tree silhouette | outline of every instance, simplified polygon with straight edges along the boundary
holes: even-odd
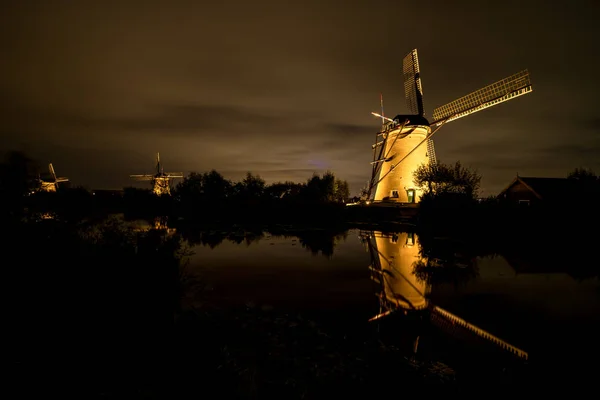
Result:
[[[261,202],[265,194],[266,182],[258,175],[254,175],[250,172],[248,172],[243,180],[235,184],[233,188],[235,194],[236,200],[244,204],[256,204]]]
[[[576,168],[572,171],[568,173],[567,177],[570,179],[575,179],[581,181],[596,182],[598,179],[598,177],[593,170],[587,168],[579,167],[577,168]]]
[[[437,196],[447,194],[456,194],[465,195],[470,198],[476,198],[480,187],[481,176],[475,171],[470,170],[457,161],[454,165],[444,164],[432,164],[419,166],[414,173],[414,180],[416,185],[423,188],[425,195],[432,196]]]

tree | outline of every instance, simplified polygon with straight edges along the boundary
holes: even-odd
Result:
[[[576,168],[566,176],[570,179],[574,179],[584,182],[582,181],[589,182],[596,182],[598,179],[598,177],[593,170],[587,168],[579,167],[577,168]]]
[[[229,198],[232,193],[232,183],[215,170],[211,170],[210,172],[203,174],[202,183],[203,195],[205,199],[211,202],[218,202]]]
[[[291,182],[290,180],[285,182],[277,182],[267,186],[265,189],[265,193],[267,197],[274,200],[285,199],[289,199],[296,198],[303,190],[305,184]]]
[[[35,162],[22,152],[13,151],[6,154],[5,161],[0,166],[0,212],[12,215],[18,218],[23,215],[26,205],[26,197],[39,189],[40,182],[37,178],[37,171],[39,170]]]
[[[26,195],[39,188],[39,181],[36,172],[38,169],[37,164],[24,153],[14,151],[8,153],[5,157],[5,161],[0,167],[0,189],[4,195],[12,195],[19,197]]]
[[[359,196],[360,200],[364,201],[369,200],[369,183],[366,184],[366,185],[361,188],[359,192]]]
[[[233,184],[214,169],[209,172],[203,173],[192,172],[187,176],[176,186],[176,195],[179,200],[183,202],[191,201],[192,202],[204,201],[211,202],[218,202],[231,197]]]
[[[307,182],[303,190],[304,198],[310,201],[314,201],[323,203],[332,202],[346,202],[350,195],[347,181],[336,178],[333,172],[328,171],[321,176],[315,173]]]
[[[191,172],[177,185],[175,190],[175,194],[179,200],[194,198],[198,201],[203,189],[203,174],[195,172]]]
[[[581,201],[595,203],[600,196],[600,177],[595,174],[593,170],[585,168],[576,168],[567,175],[568,179],[572,181],[580,192],[583,194]],[[597,207],[593,206],[595,210]]]
[[[420,165],[414,173],[414,180],[416,185],[423,188],[425,195],[429,196],[452,195],[464,195],[470,198],[477,198],[481,177],[476,171],[469,170],[458,161],[454,165],[440,164]]]
[[[345,180],[336,179],[335,182],[335,201],[344,203],[348,201],[348,199],[350,196],[349,186],[347,181]]]
[[[261,200],[264,196],[265,192],[266,182],[258,175],[254,175],[249,171],[246,176],[242,181],[237,183],[234,187],[236,195],[240,201],[245,203],[252,202],[257,202]]]

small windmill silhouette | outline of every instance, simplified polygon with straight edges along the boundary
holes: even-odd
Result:
[[[40,183],[40,191],[51,192],[56,192],[58,188],[58,183],[64,182],[68,182],[70,180],[65,177],[57,177],[54,169],[52,163],[50,163],[49,166],[50,180],[43,180],[39,177],[38,179]]]
[[[161,164],[160,159],[159,153],[157,153],[156,158],[156,174],[130,175],[130,178],[141,181],[150,181],[153,187],[153,193],[157,195],[170,195],[170,183],[172,179],[183,178],[183,173],[179,172],[175,173],[165,173]]]

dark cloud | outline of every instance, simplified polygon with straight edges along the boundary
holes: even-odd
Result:
[[[599,27],[591,0],[550,7],[542,0],[493,2],[441,1],[402,2],[385,0],[375,6],[370,2],[279,1],[196,3],[185,1],[152,1],[140,8],[139,2],[127,0],[109,4],[95,0],[80,2],[48,2],[13,2],[0,13],[0,120],[0,148],[27,148],[45,163],[53,159],[65,174],[89,186],[119,186],[130,172],[151,169],[155,152],[159,151],[169,169],[185,171],[229,170],[233,179],[248,171],[259,172],[269,180],[306,180],[312,172],[330,169],[350,182],[354,193],[370,178],[371,143],[381,121],[369,114],[380,109],[379,96],[383,92],[385,115],[406,114],[401,65],[402,57],[413,48],[418,48],[427,117],[434,108],[525,68],[530,69],[534,93],[448,124],[436,138],[436,153],[443,162],[459,160],[480,170],[487,191],[501,190],[517,171],[524,174],[561,176],[582,162],[594,166],[599,124],[596,108],[599,62],[593,50]]]
[[[334,123],[330,124],[326,124],[324,127],[328,132],[336,133],[345,136],[350,137],[360,135],[365,135],[372,134],[378,130],[372,125],[361,125],[338,123]]]
[[[599,139],[600,137],[600,117],[596,115],[592,116],[584,117],[576,119],[576,124],[581,126],[582,128],[592,130],[597,132]]]

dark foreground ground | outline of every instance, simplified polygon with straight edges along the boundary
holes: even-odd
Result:
[[[244,307],[223,309],[212,307],[186,308],[177,313],[172,325],[131,332],[115,330],[107,336],[62,332],[69,337],[49,339],[58,327],[50,325],[18,340],[20,347],[8,348],[10,356],[6,371],[9,398],[33,398],[40,397],[122,399],[229,398],[256,399],[265,398],[306,399],[339,397],[346,398],[389,396],[399,397],[409,394],[479,395],[548,394],[556,390],[568,389],[571,393],[588,391],[590,387],[574,386],[557,374],[541,375],[522,362],[499,364],[500,358],[485,353],[484,346],[478,347],[448,336],[443,332],[431,330],[420,338],[426,342],[431,335],[437,336],[436,341],[454,353],[449,363],[407,355],[406,348],[394,343],[394,336],[403,334],[402,323],[389,320],[385,336],[378,333],[370,326],[359,327],[350,334],[335,328],[336,322],[319,323],[302,315],[289,313],[266,306],[250,304]],[[43,343],[35,343],[37,337],[41,337]]]
[[[183,361],[178,372],[182,378],[182,384],[177,390],[184,396],[196,390],[197,377],[208,377],[205,384],[226,397],[257,398],[322,398],[334,396],[367,396],[389,394],[400,395],[408,386],[417,388],[424,393],[460,392],[453,369],[441,363],[420,363],[404,357],[397,348],[365,335],[346,336],[342,333],[327,329],[300,315],[291,315],[265,307],[250,307],[222,314],[199,311],[186,313],[176,322],[176,334],[180,339],[176,355]],[[199,363],[194,361],[200,359],[204,361]]]

